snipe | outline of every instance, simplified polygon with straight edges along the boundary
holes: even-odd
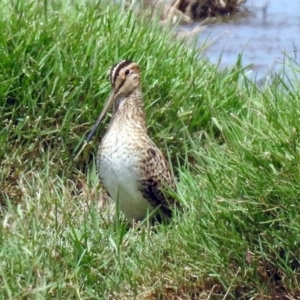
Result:
[[[165,195],[162,190],[166,185],[173,189],[175,188],[174,180],[170,171],[168,163],[161,152],[147,134],[145,115],[143,104],[141,85],[140,70],[139,66],[135,63],[127,60],[123,60],[111,68],[110,75],[110,80],[112,87],[112,91],[96,123],[89,134],[87,141],[89,142],[95,133],[98,126],[111,106],[113,106],[113,114],[107,131],[99,147],[97,157],[97,167],[100,180],[112,199],[115,201],[130,223],[142,220],[153,213],[153,217],[158,219],[171,217],[172,213],[172,208],[177,204],[175,200]]]

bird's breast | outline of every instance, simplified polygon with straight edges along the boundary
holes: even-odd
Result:
[[[153,210],[153,208],[149,202],[144,198],[139,188],[139,177],[141,173],[141,152],[137,150],[138,146],[134,138],[131,137],[126,130],[122,130],[122,132],[107,132],[99,148],[97,161],[99,176],[105,188],[108,192],[113,200],[117,203],[125,215],[130,220],[140,220],[146,218],[147,212]]]

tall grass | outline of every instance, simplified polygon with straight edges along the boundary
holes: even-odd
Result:
[[[1,122],[0,137],[1,170],[0,174],[2,211],[0,231],[0,294],[3,299],[243,299],[295,298],[300,295],[299,282],[299,128],[298,124],[300,113],[299,84],[290,77],[276,76],[271,83],[261,88],[243,78],[244,74],[240,59],[232,70],[220,71],[206,62],[194,47],[187,47],[173,38],[172,32],[159,28],[156,21],[143,18],[120,6],[94,1],[3,1],[1,2],[0,63]],[[183,203],[184,212],[174,217],[172,224],[152,230],[147,223],[128,230],[126,222],[110,203],[98,183],[93,156],[100,138],[107,129],[103,125],[92,145],[84,145],[83,138],[97,117],[110,88],[106,77],[109,66],[124,58],[137,61],[142,67],[144,97],[150,136],[168,153],[178,180],[177,198]],[[293,73],[298,75],[300,67],[293,63]]]

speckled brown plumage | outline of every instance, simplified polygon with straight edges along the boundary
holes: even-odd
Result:
[[[144,154],[142,159],[141,164],[142,173],[138,181],[141,183],[141,191],[144,197],[155,207],[160,205],[163,212],[166,216],[171,216],[172,212],[170,206],[174,205],[174,200],[171,198],[164,195],[162,191],[163,184],[167,184],[170,188],[175,189],[174,180],[171,173],[167,162],[161,152],[152,141],[148,141],[147,146],[144,151]]]
[[[168,163],[161,152],[156,146],[147,134],[140,79],[140,71],[139,67],[136,63],[129,61],[122,61],[112,67],[110,73],[110,78],[113,90],[97,122],[89,135],[88,140],[90,140],[100,122],[111,105],[113,105],[113,114],[107,131],[100,144],[97,156],[97,166],[100,180],[107,191],[120,208],[131,223],[145,219],[150,214],[155,210],[155,215],[165,218],[171,217],[173,207],[179,204],[173,199],[165,195],[163,191],[166,185],[175,190],[174,179],[170,170]]]

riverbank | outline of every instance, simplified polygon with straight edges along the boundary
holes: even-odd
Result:
[[[15,6],[2,0],[1,41],[1,124],[1,195],[2,211],[0,231],[0,295],[5,299],[205,299],[211,298],[244,299],[296,298],[299,294],[299,259],[300,209],[298,203],[299,187],[299,125],[300,104],[297,82],[290,78],[291,85],[287,86],[278,75],[271,83],[260,89],[246,78],[239,60],[232,70],[221,71],[199,57],[199,51],[173,39],[173,33],[163,29],[153,20],[138,18],[135,14],[103,3],[19,1]],[[94,153],[107,125],[102,127],[91,145],[84,145],[84,137],[96,119],[110,90],[107,75],[108,67],[123,58],[134,60],[141,64],[146,112],[150,135],[171,160],[178,182],[176,196],[182,203],[185,212],[175,217],[171,225],[158,227],[154,232],[146,224],[127,230],[125,220],[118,215],[98,183],[95,167]]]

